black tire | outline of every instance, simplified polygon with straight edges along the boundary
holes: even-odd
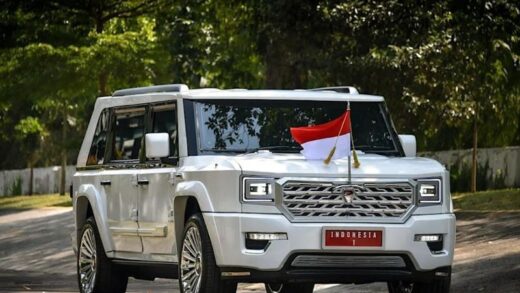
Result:
[[[221,280],[221,272],[219,268],[216,264],[214,253],[208,233],[201,214],[198,213],[191,216],[186,222],[181,245],[179,252],[179,284],[180,292],[185,293],[203,293],[207,292],[218,293],[235,293],[237,288],[237,282],[225,281]],[[198,245],[192,241],[195,236],[196,240],[196,232],[198,232],[200,242],[195,250],[201,250],[194,253],[197,255],[192,255],[194,250],[187,249],[188,246],[192,248],[191,244]],[[184,276],[193,276],[192,271],[196,271],[197,281],[189,282],[193,279],[186,278],[184,282]],[[195,262],[184,257],[184,252],[189,257],[198,260]],[[190,266],[195,268],[190,270]],[[183,269],[188,272],[183,273]],[[194,286],[189,284],[194,282]]]
[[[76,261],[77,266],[78,284],[80,292],[85,293],[104,293],[115,292],[113,293],[125,292],[127,287],[128,277],[123,271],[111,262],[106,256],[96,223],[93,217],[89,217],[83,226],[79,235],[78,242],[78,251]],[[80,258],[82,259],[83,269],[90,269],[94,274],[92,286],[82,286],[87,283],[82,283],[82,276],[80,269]],[[89,259],[86,254],[82,252],[83,245],[87,245],[87,242],[91,243],[95,243],[95,248],[90,246],[94,253],[94,261],[89,263],[90,265],[85,262]],[[93,237],[94,239],[87,240],[86,237]],[[86,277],[86,272],[82,275]]]
[[[283,293],[312,293],[314,288],[314,284],[310,283],[265,283],[265,285],[266,293],[278,293],[276,292]]]
[[[435,279],[430,281],[416,282],[404,282],[402,281],[388,282],[388,289],[389,293],[449,293],[450,289],[451,279],[451,268],[448,274],[448,276],[440,278]]]

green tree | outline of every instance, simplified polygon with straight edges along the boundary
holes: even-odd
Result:
[[[63,173],[68,161],[76,155],[96,97],[99,93],[107,94],[111,89],[162,82],[166,66],[160,59],[168,54],[158,46],[154,18],[142,15],[158,7],[160,1],[101,1],[97,7],[95,2],[43,1],[30,1],[26,2],[9,1],[1,3],[9,13],[2,12],[0,23],[1,36],[6,41],[0,49],[0,91],[0,115],[3,119],[0,123],[0,149],[12,154],[19,154],[19,146],[25,144],[21,136],[15,136],[13,129],[27,114],[37,118],[50,135],[43,144],[34,144],[30,148],[35,154],[43,149],[49,155],[38,159],[40,164],[61,164]],[[14,167],[24,165],[16,155],[3,160],[2,165]],[[12,144],[6,143],[13,138],[20,138]],[[63,180],[59,192],[65,192]]]
[[[41,145],[49,134],[48,133],[38,118],[32,117],[30,116],[20,120],[14,129],[16,134],[15,135],[16,139],[22,142],[20,152],[25,158],[26,156],[27,166],[30,170],[29,187],[29,195],[33,195],[33,182],[34,174],[33,169],[35,165],[39,158],[42,154],[39,150]]]

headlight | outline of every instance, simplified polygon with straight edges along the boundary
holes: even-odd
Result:
[[[270,202],[274,201],[274,189],[275,183],[274,179],[270,178],[256,178],[243,178],[243,191],[244,201],[266,201]]]
[[[417,186],[418,194],[418,203],[440,203],[442,194],[441,191],[442,185],[440,179],[420,179]]]

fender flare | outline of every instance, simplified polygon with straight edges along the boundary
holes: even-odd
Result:
[[[87,218],[87,209],[90,204],[90,206],[95,219],[103,246],[106,253],[113,251],[114,247],[110,236],[107,215],[107,205],[105,200],[97,190],[93,184],[83,184],[79,186],[76,197],[74,199],[75,220],[76,226],[76,233],[78,236]]]
[[[175,237],[176,248],[178,253],[180,251],[182,240],[182,235],[184,230],[184,226],[186,207],[189,199],[192,198],[197,202],[201,212],[213,212],[214,208],[209,196],[209,193],[201,181],[185,181],[183,182],[179,182],[176,186],[173,198]]]

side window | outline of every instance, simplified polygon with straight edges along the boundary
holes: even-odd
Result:
[[[141,148],[143,144],[144,126],[144,121],[145,107],[138,107],[140,108],[124,109],[115,109],[114,114],[114,119],[112,129],[113,136],[111,154],[111,160],[115,161],[122,160],[139,160]]]
[[[109,122],[109,113],[108,108],[102,111],[99,117],[88,156],[86,165],[100,165],[104,163],[104,159],[106,146],[108,126]]]
[[[168,133],[170,140],[170,158],[178,158],[178,145],[177,122],[177,113],[176,104],[164,104],[162,105],[158,105],[152,106],[153,119],[153,123],[152,132],[157,133]]]

